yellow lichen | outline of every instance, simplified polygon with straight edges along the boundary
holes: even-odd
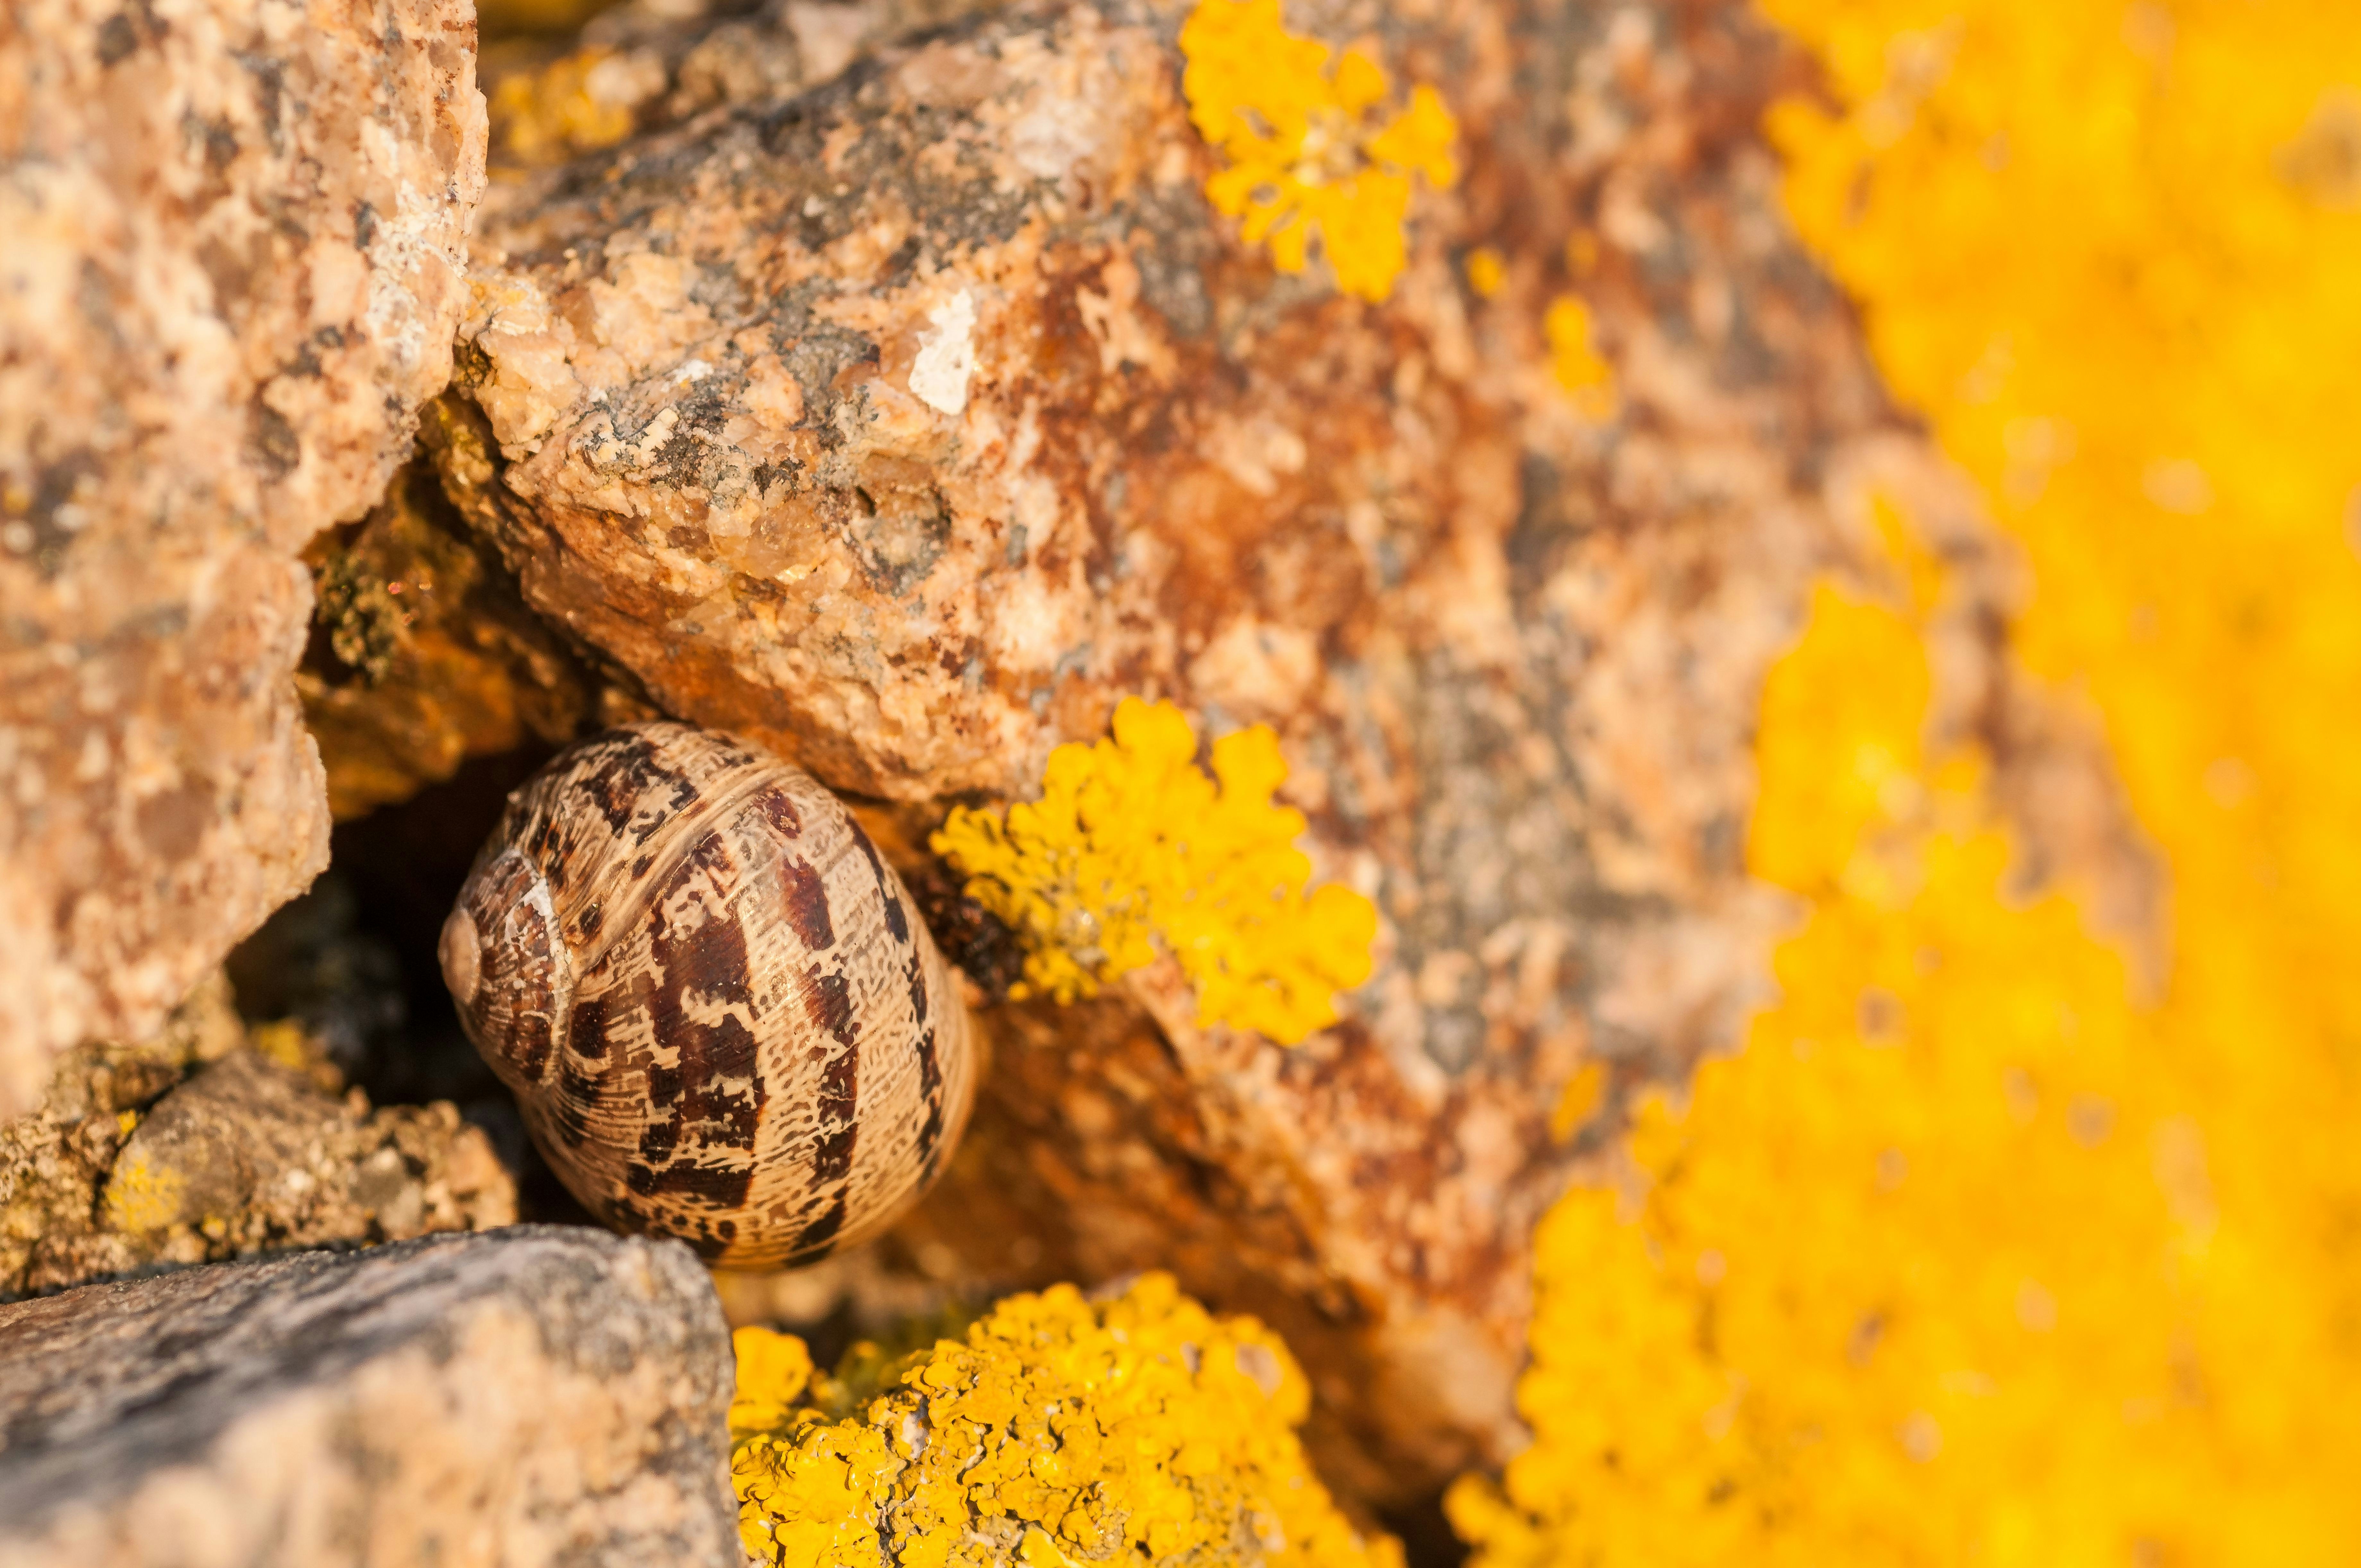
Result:
[[[1308,1568],[1400,1568],[1397,1543],[1356,1535],[1309,1469],[1294,1431],[1309,1411],[1309,1387],[1282,1343],[1252,1318],[1216,1318],[1180,1293],[1170,1276],[1148,1274],[1115,1299],[1094,1303],[1069,1286],[1003,1300],[960,1341],[941,1340],[906,1358],[866,1407],[836,1420],[805,1400],[811,1365],[798,1341],[741,1330],[732,1461],[744,1545],[755,1560],[783,1568],[983,1568],[1020,1560],[1034,1568],[1110,1562],[1208,1568],[1279,1560]]]
[[[1335,1021],[1335,995],[1367,980],[1378,916],[1367,898],[1334,883],[1305,893],[1312,864],[1293,844],[1306,826],[1301,814],[1271,800],[1288,773],[1273,732],[1260,725],[1228,734],[1212,746],[1212,778],[1195,765],[1196,734],[1175,707],[1127,698],[1116,708],[1111,739],[1057,747],[1047,764],[1041,798],[999,813],[957,808],[931,842],[966,878],[966,892],[1017,932],[1027,949],[1024,981],[1014,993],[1071,1000],[1094,993],[1100,982],[1154,961],[1159,945],[1173,954],[1197,990],[1201,1020],[1257,1031],[1289,1045]]]
[[[592,47],[568,53],[537,71],[521,71],[500,82],[489,97],[488,111],[493,146],[509,161],[528,166],[552,163],[619,142],[635,128],[634,89],[640,85],[629,61],[608,49]]]
[[[179,1170],[159,1166],[143,1151],[136,1151],[118,1164],[108,1184],[104,1201],[107,1224],[116,1231],[136,1236],[159,1231],[180,1221],[187,1203],[187,1178]]]
[[[731,1337],[736,1366],[736,1393],[728,1413],[728,1423],[734,1441],[788,1426],[813,1379],[814,1366],[803,1340],[752,1325],[735,1330]]]
[[[1591,313],[1578,296],[1565,295],[1554,300],[1544,313],[1543,327],[1554,381],[1586,414],[1600,418],[1612,410],[1612,370],[1593,346]]]
[[[1568,1082],[1552,1113],[1549,1124],[1553,1138],[1562,1143],[1570,1138],[1596,1114],[1605,1099],[1606,1077],[1601,1064],[1593,1060],[1581,1068]]]
[[[1194,126],[1228,164],[1207,181],[1207,199],[1224,215],[1243,218],[1242,236],[1250,245],[1267,243],[1275,264],[1285,272],[1303,270],[1315,236],[1342,292],[1375,302],[1386,299],[1407,261],[1405,230],[1413,173],[1442,190],[1456,182],[1455,122],[1431,87],[1414,87],[1405,108],[1380,123],[1374,115],[1390,93],[1383,68],[1358,49],[1346,49],[1331,68],[1329,45],[1286,32],[1279,0],[1201,0],[1183,25],[1179,39],[1187,61],[1182,84]]]
[[[1491,299],[1498,295],[1508,280],[1506,260],[1497,248],[1486,245],[1471,251],[1466,259],[1465,271],[1469,289],[1480,299]]]
[[[1775,117],[1796,225],[1861,300],[1881,367],[1987,491],[2032,569],[2012,647],[2094,703],[2131,803],[2170,872],[2170,975],[2147,1003],[2065,890],[2028,902],[2006,891],[2015,849],[1976,752],[1930,753],[1923,731],[1933,678],[1921,616],[1941,596],[1940,571],[1887,508],[1877,520],[1905,590],[1890,607],[1828,588],[1763,696],[1751,867],[1806,900],[1807,924],[1774,955],[1782,1001],[1752,1023],[1741,1054],[1701,1067],[1682,1110],[1658,1100],[1637,1115],[1627,1190],[1571,1194],[1537,1237],[1538,1309],[1521,1403],[1537,1439],[1499,1483],[1463,1481],[1451,1506],[1480,1568],[1723,1563],[2323,1564],[2349,1562],[2361,1533],[2361,1410],[2334,1392],[2361,1381],[2361,1258],[2348,1240],[2361,1201],[2353,1042],[2361,1039],[2361,542],[2345,384],[2361,357],[2361,217],[2330,199],[2338,85],[2361,76],[2361,16],[2348,7],[2038,4],[2034,0],[1774,0],[1767,8],[1819,54],[1842,110],[1787,107]]]

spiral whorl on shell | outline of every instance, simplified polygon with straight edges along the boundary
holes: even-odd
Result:
[[[442,935],[442,966],[469,1037],[517,1096],[534,1140],[571,1191],[619,1229],[681,1237],[719,1265],[748,1267],[809,1261],[884,1228],[934,1179],[965,1124],[975,1077],[967,1016],[950,971],[896,876],[840,801],[801,771],[713,732],[670,722],[608,731],[568,751],[517,792],[477,861]]]

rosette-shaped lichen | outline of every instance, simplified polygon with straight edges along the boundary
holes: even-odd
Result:
[[[886,1390],[849,1413],[833,1413],[800,1341],[756,1329],[739,1331],[739,1396],[730,1415],[742,1540],[755,1560],[786,1568],[976,1568],[1021,1562],[1033,1568],[1117,1562],[1142,1567],[1284,1563],[1309,1568],[1400,1568],[1400,1551],[1389,1538],[1357,1534],[1309,1469],[1294,1431],[1309,1410],[1309,1387],[1282,1343],[1252,1318],[1216,1317],[1180,1293],[1170,1276],[1148,1274],[1114,1299],[1094,1302],[1069,1286],[1008,1299],[970,1327],[964,1343],[941,1339],[885,1376]]]
[[[1154,961],[1159,944],[1176,958],[1196,989],[1202,1020],[1256,1031],[1291,1045],[1335,1019],[1334,995],[1367,980],[1378,918],[1369,899],[1334,883],[1306,891],[1312,862],[1295,845],[1306,819],[1271,799],[1288,772],[1273,732],[1262,725],[1234,732],[1213,744],[1211,778],[1195,764],[1196,735],[1177,707],[1131,698],[1117,706],[1111,739],[1057,747],[1047,764],[1041,797],[1005,812],[956,809],[932,842],[967,879],[965,891],[1020,934],[1027,953],[1018,995],[1045,994],[1064,1002],[1093,993],[1101,981]]]

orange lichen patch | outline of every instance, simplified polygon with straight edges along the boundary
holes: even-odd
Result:
[[[554,36],[572,32],[615,0],[482,0],[478,8],[478,25],[485,42],[522,35]]]
[[[931,843],[967,877],[966,891],[1019,933],[1028,951],[1018,995],[1045,994],[1064,1002],[1095,993],[1100,981],[1154,961],[1159,945],[1174,954],[1197,990],[1202,1020],[1257,1031],[1289,1045],[1335,1021],[1334,995],[1367,980],[1378,917],[1366,897],[1334,883],[1305,893],[1312,864],[1293,844],[1306,826],[1301,814],[1271,800],[1288,773],[1272,731],[1257,725],[1213,743],[1211,778],[1195,765],[1196,734],[1176,707],[1129,698],[1118,706],[1110,739],[1053,751],[1038,802],[1013,804],[1004,815],[956,808]]]
[[[2361,217],[2340,203],[2339,83],[2361,77],[2361,17],[2333,9],[1775,0],[1770,9],[1821,54],[1842,110],[1787,106],[1775,117],[1796,224],[1860,298],[1883,367],[1988,492],[2030,564],[2035,592],[2011,634],[2026,661],[2094,700],[2128,793],[2172,873],[2172,970],[2158,1001],[2137,1005],[2120,956],[2091,936],[2069,889],[2028,902],[2005,891],[2015,847],[1987,794],[1981,753],[1931,754],[1922,733],[1932,681],[1920,619],[1942,593],[1940,568],[1889,508],[1875,518],[1907,609],[1822,590],[1806,636],[1765,689],[1750,865],[1806,900],[1807,923],[1775,956],[1783,1000],[1753,1023],[1742,1053],[1702,1067],[1684,1107],[1643,1107],[1630,1145],[1629,1190],[1572,1194],[1542,1228],[1532,1365],[1520,1396],[1537,1439],[1499,1484],[1463,1481],[1452,1508],[1482,1567],[1709,1562],[2338,1563],[2361,1536],[2361,1411],[2322,1392],[2361,1377],[2361,1264],[2343,1239],[2361,1204],[2353,1041],[2361,1038],[2361,760],[2348,718],[2361,705],[2361,570],[2351,521],[2361,455],[2343,433],[2341,388],[2361,354]]]
[[[1309,1469],[1294,1431],[1309,1411],[1310,1387],[1281,1342],[1249,1317],[1215,1318],[1179,1291],[1169,1275],[1148,1274],[1115,1299],[1093,1303],[1068,1286],[1003,1300],[960,1342],[941,1339],[889,1372],[888,1391],[837,1420],[805,1400],[811,1364],[796,1340],[741,1330],[732,1465],[745,1547],[756,1561],[786,1568],[976,1568],[1020,1560],[1035,1568],[1119,1559],[1147,1564],[1250,1564],[1276,1559],[1311,1568],[1400,1568],[1400,1549],[1390,1538],[1358,1536]],[[751,1420],[755,1412],[779,1412],[767,1425]]]
[[[1456,123],[1431,87],[1416,86],[1403,110],[1380,122],[1374,115],[1390,93],[1389,78],[1379,64],[1356,48],[1345,49],[1330,67],[1331,47],[1285,31],[1279,0],[1202,0],[1182,27],[1179,40],[1187,60],[1182,84],[1196,128],[1228,161],[1206,184],[1208,200],[1224,215],[1244,218],[1242,236],[1248,244],[1268,244],[1275,264],[1285,272],[1303,270],[1315,235],[1342,292],[1375,302],[1387,298],[1407,261],[1405,229],[1413,173],[1440,189],[1455,184]]]
[[[1559,389],[1570,396],[1586,414],[1599,418],[1612,410],[1612,370],[1594,347],[1592,316],[1580,298],[1568,294],[1554,300],[1543,315],[1543,333],[1550,353],[1553,376]]]
[[[1842,647],[1852,663],[1839,671],[1797,655],[1774,666],[1765,682],[1757,746],[1760,782],[1750,868],[1768,882],[1814,894],[1833,891],[1853,864],[1852,850],[1882,825],[1906,818],[1923,777],[1924,762],[1917,727],[1930,697],[1930,674],[1915,628],[1899,617],[1822,585],[1814,591],[1812,624],[1823,646]]]

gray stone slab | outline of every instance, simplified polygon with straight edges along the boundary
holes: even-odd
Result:
[[[729,1336],[708,1276],[686,1248],[571,1227],[523,1226],[345,1253],[315,1252],[97,1286],[0,1309],[0,1568],[328,1568],[338,1564],[662,1565],[666,1568],[741,1563],[727,1466],[726,1411],[733,1376]]]

